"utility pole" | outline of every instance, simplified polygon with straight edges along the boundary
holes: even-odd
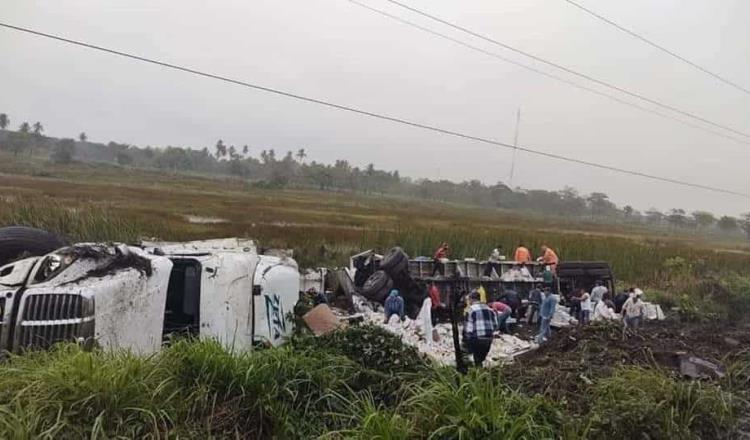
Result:
[[[517,151],[519,131],[520,121],[521,115],[521,111],[520,106],[517,111],[517,115],[515,131],[513,146],[514,146],[511,165],[510,172],[509,182],[509,186],[512,190],[513,186],[513,182],[515,163]]]

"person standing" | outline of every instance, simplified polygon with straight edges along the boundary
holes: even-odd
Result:
[[[536,339],[538,344],[540,344],[547,340],[551,335],[551,321],[554,316],[559,299],[558,295],[545,288],[546,296],[542,302],[540,309],[540,314],[541,320],[540,327],[540,331]]]
[[[531,253],[523,244],[519,244],[519,245],[515,251],[514,256],[514,261],[518,262],[529,263],[532,261]]]
[[[591,300],[594,311],[598,302],[602,301],[604,296],[608,293],[608,289],[603,284],[603,280],[597,280],[594,287],[591,292]]]
[[[492,344],[493,338],[493,334],[497,327],[497,322],[495,312],[486,304],[479,302],[479,294],[475,289],[469,294],[470,304],[464,327],[464,338],[466,342],[468,350],[472,354],[475,365],[481,367],[488,354]]]
[[[444,260],[447,259],[450,253],[450,248],[448,242],[443,242],[440,246],[435,252],[433,256],[434,265],[433,270],[431,276],[434,277],[437,272],[440,272],[440,275],[444,277],[445,275],[445,269]]]
[[[539,309],[544,298],[542,291],[542,285],[538,284],[529,292],[528,305],[528,310],[527,314],[528,320],[528,324],[531,325],[539,319]]]
[[[505,258],[502,254],[502,248],[499,244],[497,247],[493,249],[489,256],[487,264],[484,272],[484,276],[489,277],[493,276],[492,275],[493,270],[497,276],[501,276],[501,269],[500,262]]]
[[[634,292],[634,288],[631,288],[626,291],[621,292],[615,295],[613,303],[614,303],[614,309],[616,313],[622,313],[622,308],[625,303]]]
[[[497,327],[502,331],[509,334],[510,332],[507,326],[507,319],[511,316],[512,310],[508,305],[500,301],[495,301],[490,304],[490,308],[496,313]]]
[[[641,299],[641,292],[636,289],[622,307],[622,312],[624,323],[626,328],[631,328],[636,329],[641,325],[643,317],[645,314],[645,304]]]
[[[592,307],[591,295],[587,292],[583,292],[581,299],[580,306],[581,310],[580,315],[580,325],[588,325],[590,322],[593,308]]]
[[[428,293],[431,300],[431,321],[433,326],[437,325],[438,320],[438,316],[439,310],[445,308],[445,306],[442,302],[440,292],[438,288],[434,282],[432,282],[428,290]]]
[[[388,323],[392,315],[398,315],[403,322],[404,316],[404,301],[397,289],[392,289],[389,296],[386,300],[384,305],[385,323]]]
[[[559,264],[559,259],[556,253],[552,249],[545,245],[541,247],[542,256],[540,258],[545,265],[550,266],[550,270],[554,273],[556,273],[556,269],[558,262]]]

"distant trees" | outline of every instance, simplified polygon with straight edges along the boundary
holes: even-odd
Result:
[[[42,124],[38,121],[34,123],[32,127],[32,131],[35,136],[40,138],[41,137],[44,130],[44,128]]]
[[[0,113],[0,130],[4,130],[9,126],[10,122],[10,120],[6,113]]]
[[[686,213],[684,209],[679,209],[675,208],[671,209],[669,214],[667,217],[667,222],[674,227],[685,227],[687,223]]]
[[[79,141],[83,143],[86,143],[88,139],[88,138],[85,132],[81,132],[78,137]]]
[[[727,216],[722,216],[717,223],[717,227],[724,232],[728,233],[736,231],[738,227],[737,219],[733,217]]]
[[[709,228],[715,224],[716,220],[715,216],[711,213],[706,211],[695,211],[691,214],[698,229],[704,230]]]
[[[301,148],[297,151],[296,156],[296,157],[300,163],[304,163],[304,160],[307,156],[307,154],[304,148]]]
[[[215,154],[216,158],[220,160],[221,159],[227,155],[227,148],[221,139],[219,139],[216,144],[215,149]]]
[[[61,139],[56,142],[52,150],[50,157],[53,162],[63,164],[67,164],[72,162],[75,154],[76,146],[74,139]]]

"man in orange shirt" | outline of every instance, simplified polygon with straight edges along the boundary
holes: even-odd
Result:
[[[544,264],[550,266],[551,271],[556,274],[556,267],[559,261],[559,259],[557,255],[552,249],[545,245],[541,246],[541,251],[543,255],[541,259]]]
[[[514,261],[519,262],[532,262],[530,251],[521,243],[515,251],[514,256]]]

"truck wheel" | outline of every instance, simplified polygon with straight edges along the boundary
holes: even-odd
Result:
[[[390,291],[393,286],[393,282],[389,275],[384,271],[380,270],[372,274],[367,280],[361,290],[362,295],[368,299],[379,302],[384,302]]]
[[[39,229],[22,226],[12,226],[8,227],[0,228],[0,266],[8,264],[22,257],[35,256],[40,256],[69,245],[66,241],[54,234]]]
[[[385,271],[392,276],[398,275],[404,272],[408,269],[408,255],[399,247],[394,247],[389,250],[380,263],[380,269]]]

